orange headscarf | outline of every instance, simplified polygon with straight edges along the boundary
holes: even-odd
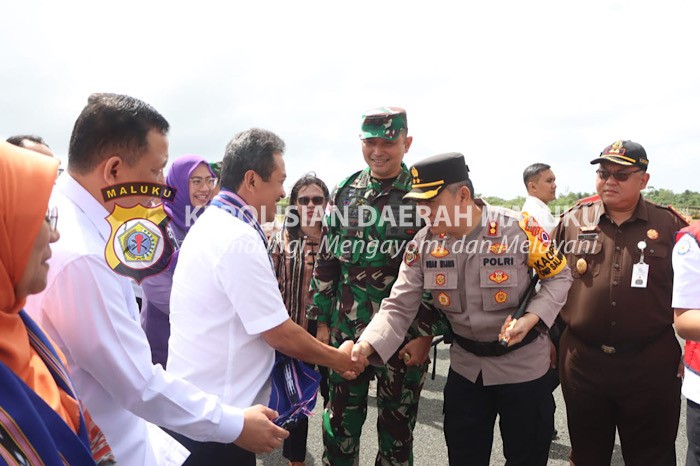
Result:
[[[24,305],[25,299],[16,297],[15,290],[24,273],[36,238],[45,219],[49,199],[56,177],[59,160],[23,149],[0,141],[0,359],[44,400],[75,430],[79,421],[78,403],[59,389],[44,362],[31,347],[25,325],[18,314]]]

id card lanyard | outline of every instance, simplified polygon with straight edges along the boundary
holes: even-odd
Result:
[[[639,262],[633,265],[632,275],[631,282],[631,287],[636,288],[646,288],[648,279],[649,265],[644,262],[644,251],[647,246],[646,242],[643,240],[637,243],[637,247],[639,248],[641,252]]]

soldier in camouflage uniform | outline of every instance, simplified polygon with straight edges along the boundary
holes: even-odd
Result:
[[[318,321],[317,338],[337,347],[345,340],[357,338],[379,308],[382,299],[388,296],[396,278],[405,247],[421,226],[415,205],[402,203],[402,198],[411,188],[411,175],[402,161],[413,140],[407,134],[407,122],[405,110],[388,106],[370,111],[363,116],[361,137],[363,154],[368,167],[354,174],[338,185],[331,196],[330,212],[326,219],[326,237],[318,256],[311,285],[313,303],[308,312],[309,318]],[[357,464],[361,431],[366,417],[369,381],[377,376],[377,388],[379,452],[375,464],[390,465],[411,465],[413,461],[412,444],[419,399],[428,364],[427,357],[433,334],[443,334],[449,325],[433,307],[424,303],[403,345],[383,366],[368,367],[356,380],[348,381],[333,372],[329,379],[330,392],[329,403],[323,415],[324,464],[339,466]]]

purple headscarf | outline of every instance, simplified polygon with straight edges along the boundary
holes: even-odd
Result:
[[[173,223],[178,229],[186,234],[192,225],[192,221],[188,226],[186,223],[188,205],[191,212],[193,208],[190,201],[189,184],[189,180],[192,173],[200,164],[204,164],[209,171],[212,177],[216,176],[207,162],[203,157],[196,155],[184,155],[174,160],[167,175],[166,180],[167,185],[176,189],[176,194],[174,200],[165,202],[164,209],[171,218]]]

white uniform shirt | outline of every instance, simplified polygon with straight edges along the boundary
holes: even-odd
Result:
[[[691,235],[685,234],[674,247],[672,257],[674,273],[674,279],[672,307],[686,309],[700,309],[700,253],[699,245]],[[684,375],[682,390],[684,396],[696,403],[700,403],[700,375],[696,374],[690,370],[686,369]]]
[[[262,239],[253,227],[220,208],[212,206],[208,208],[192,227],[182,245],[173,279],[170,316],[171,332],[169,343],[168,370],[237,406],[246,407],[259,403],[267,405],[269,401],[269,379],[275,356],[274,349],[266,343],[261,333],[285,322],[289,317],[285,307]]]
[[[526,212],[537,221],[539,225],[543,227],[550,235],[558,224],[558,220],[555,220],[546,204],[538,198],[528,195],[524,204],[521,210],[522,212]]]
[[[45,330],[65,355],[78,394],[105,435],[119,463],[125,465],[156,465],[154,450],[160,447],[151,444],[144,419],[202,441],[230,442],[239,436],[243,426],[243,415],[240,409],[223,405],[217,397],[206,394],[193,385],[166,373],[160,365],[152,365],[148,342],[139,322],[138,311],[130,279],[120,276],[110,269],[105,259],[105,246],[110,234],[106,209],[69,175],[65,174],[57,181],[51,204],[58,206],[60,240],[51,246],[52,252],[47,286],[43,293],[29,297],[26,308],[31,315]]]

